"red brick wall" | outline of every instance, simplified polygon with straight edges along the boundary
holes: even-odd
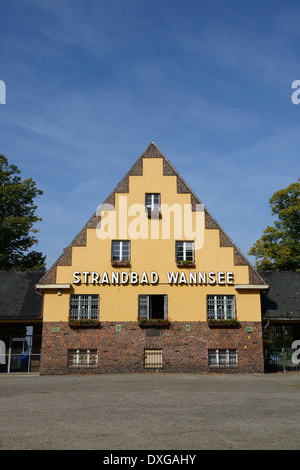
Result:
[[[190,326],[190,331],[186,333],[185,322],[173,322],[170,329],[162,329],[157,332],[158,336],[149,336],[151,332],[147,329],[143,329],[135,322],[128,322],[118,323],[122,326],[120,332],[116,332],[116,322],[102,322],[100,329],[72,329],[65,321],[55,323],[44,323],[41,364],[40,374],[61,374],[143,372],[150,371],[144,368],[144,348],[162,349],[163,359],[163,365],[162,372],[184,372],[197,373],[201,372],[260,373],[264,372],[262,333],[262,327],[260,322],[242,322],[240,328],[210,328],[206,322],[187,322]],[[68,349],[98,349],[98,364],[96,368],[67,368]],[[217,369],[208,367],[208,349],[237,349],[238,367]],[[246,332],[246,327],[253,327],[253,333]]]

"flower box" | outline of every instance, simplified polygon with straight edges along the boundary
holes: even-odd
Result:
[[[112,266],[117,267],[130,267],[130,261],[121,260],[121,261],[112,260],[111,263]]]
[[[125,260],[117,261],[112,259],[111,261],[111,265],[117,267],[121,266],[119,267],[129,268],[130,266],[130,261],[123,261]]]
[[[138,322],[140,327],[143,328],[170,328],[171,322],[170,320],[159,319],[147,320],[139,319]]]
[[[183,268],[187,267],[185,268],[195,268],[195,262],[193,261],[178,261],[176,262],[177,266],[178,267]]]
[[[212,319],[207,321],[208,325],[211,328],[239,328],[240,326],[240,322],[235,319],[224,319],[214,320]]]
[[[69,319],[69,326],[72,328],[99,328],[100,326],[100,322],[99,320],[87,319]]]

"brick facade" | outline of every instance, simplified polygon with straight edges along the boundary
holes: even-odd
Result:
[[[152,372],[152,369],[144,369],[144,349],[162,349],[163,367],[158,371],[162,372],[201,373],[264,373],[262,334],[262,327],[260,322],[242,322],[240,328],[210,328],[206,322],[173,322],[170,329],[143,329],[135,322],[120,322],[120,331],[116,331],[116,322],[104,322],[99,329],[88,328],[72,329],[67,322],[48,322],[43,324],[43,341],[40,374],[76,374],[125,373]],[[94,367],[67,367],[68,349],[97,349],[98,355],[98,364]],[[237,349],[238,365],[234,367],[212,368],[208,366],[208,349]],[[251,327],[253,331],[246,331],[246,327]],[[190,326],[186,332],[186,324]]]

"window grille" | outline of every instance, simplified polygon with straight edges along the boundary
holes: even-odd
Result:
[[[236,367],[238,364],[237,354],[237,350],[235,349],[209,349],[208,352],[208,363],[209,367]]]
[[[130,241],[123,240],[121,241],[114,240],[112,243],[112,257],[113,261],[130,261]]]
[[[95,294],[95,295],[72,294],[70,297],[70,318],[73,320],[86,319],[90,319],[97,320],[99,312],[99,296]]]
[[[176,244],[176,261],[194,261],[194,242],[190,241],[177,241]]]
[[[148,368],[155,369],[162,368],[163,365],[162,360],[162,350],[160,349],[145,349],[144,352],[144,367],[150,369]]]
[[[207,315],[208,319],[220,320],[223,319],[236,319],[235,304],[235,295],[207,295]]]
[[[97,366],[98,360],[97,354],[97,350],[95,349],[69,349],[68,352],[68,367],[93,367]]]

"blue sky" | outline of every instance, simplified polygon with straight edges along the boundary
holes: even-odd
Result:
[[[300,6],[298,1],[192,0],[2,0],[0,4],[0,79],[6,83],[6,105],[0,105],[0,152],[13,164],[19,166],[23,178],[31,177],[45,194],[36,200],[40,218],[37,250],[46,254],[48,269],[149,144],[154,141],[245,255],[269,223],[274,223],[268,201],[273,193],[296,181],[300,174],[299,154],[300,142],[300,106],[292,103],[292,82],[300,79],[299,42]]]

